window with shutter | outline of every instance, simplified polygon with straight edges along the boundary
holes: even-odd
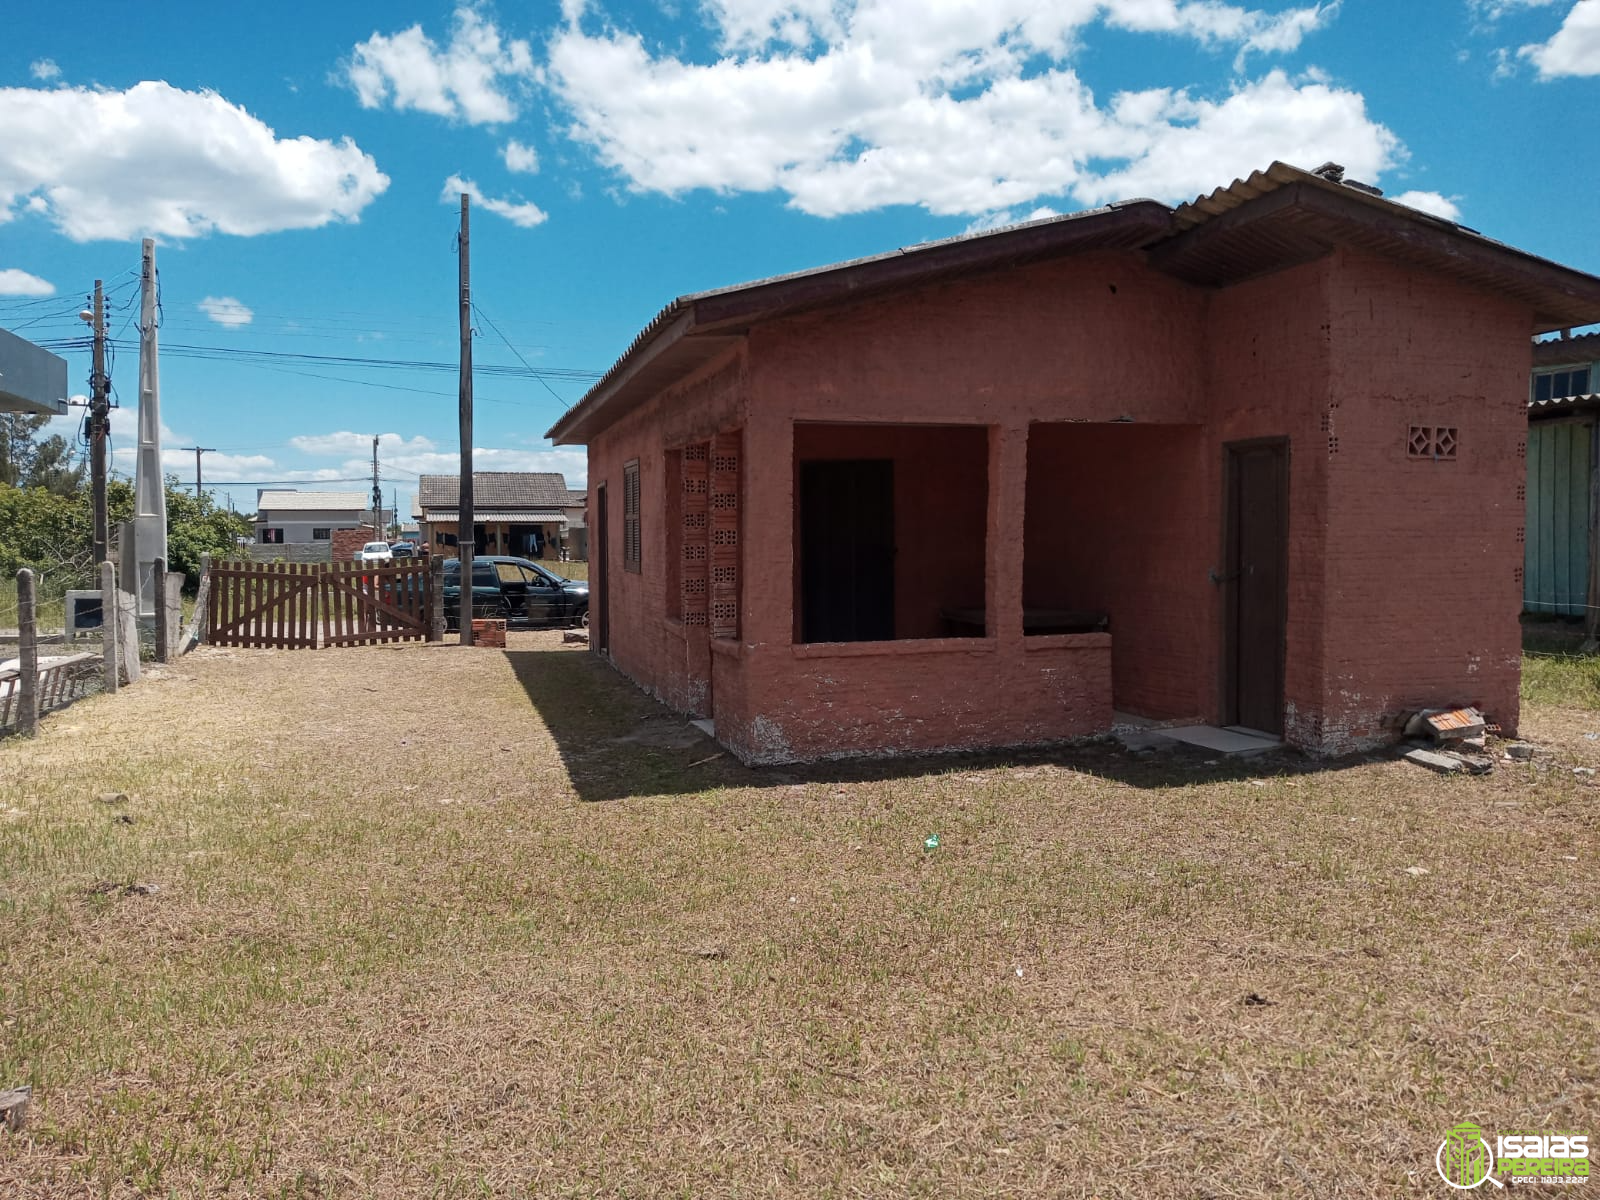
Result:
[[[641,571],[640,493],[639,460],[633,460],[624,465],[623,562],[625,570],[637,573]]]

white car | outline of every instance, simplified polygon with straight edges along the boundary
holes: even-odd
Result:
[[[354,554],[353,561],[357,563],[372,565],[390,565],[393,561],[393,555],[389,543],[382,541],[373,541],[367,543]]]

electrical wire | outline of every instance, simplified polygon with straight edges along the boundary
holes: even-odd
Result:
[[[516,358],[545,388],[563,406],[564,410],[570,410],[571,405],[558,394],[542,376],[538,375],[489,316],[480,307],[475,301],[468,300],[470,309],[487,323],[497,334]]]

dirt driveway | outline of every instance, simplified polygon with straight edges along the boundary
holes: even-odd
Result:
[[[557,634],[519,634],[506,651],[415,645],[315,652],[201,651],[127,689],[51,716],[37,742],[0,741],[0,1086],[33,1085],[32,1117],[21,1134],[0,1135],[0,1195],[43,1196],[1376,1196],[1444,1193],[1432,1157],[1446,1129],[1469,1117],[1488,1130],[1600,1129],[1596,786],[1600,716],[1574,708],[1537,710],[1527,724],[1549,751],[1483,779],[1440,778],[1395,761],[1211,763],[1198,755],[1142,760],[1114,748],[773,771],[749,771]]]

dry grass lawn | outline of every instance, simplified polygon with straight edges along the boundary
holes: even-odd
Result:
[[[1387,758],[1329,765],[1288,758],[1235,766],[1188,756],[1137,759],[1114,748],[758,773],[740,767],[555,634],[525,634],[506,652],[418,646],[311,652],[200,651],[116,697],[96,697],[47,720],[37,742],[0,741],[0,1086],[33,1085],[33,1116],[22,1135],[0,1135],[0,1196],[391,1197],[1374,1196],[1447,1194],[1431,1163],[1445,1128],[1468,1117],[1491,1129],[1575,1127],[1600,1136],[1598,788],[1573,765],[1600,766],[1600,713],[1551,705],[1532,709],[1524,727],[1550,754],[1481,779],[1441,778]]]

